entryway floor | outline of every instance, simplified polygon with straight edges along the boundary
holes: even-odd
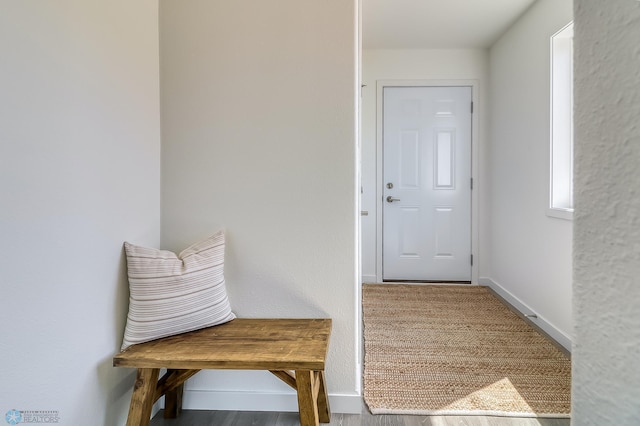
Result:
[[[332,420],[329,425],[338,426],[570,426],[570,419],[548,419],[516,418],[477,416],[421,416],[399,415],[371,415],[363,403],[362,414],[332,414]],[[275,412],[208,411],[194,410],[185,410],[178,419],[163,419],[163,411],[159,412],[151,421],[151,426],[256,426],[294,426],[299,425],[298,413],[292,412],[281,413]]]

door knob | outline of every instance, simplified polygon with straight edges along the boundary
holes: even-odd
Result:
[[[394,202],[395,201],[399,201],[401,200],[397,198],[393,198],[390,194],[386,199],[387,202],[390,203]]]

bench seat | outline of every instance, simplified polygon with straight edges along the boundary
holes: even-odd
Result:
[[[331,327],[331,319],[245,319],[237,318],[228,323],[131,346],[113,358],[113,366],[138,369],[126,426],[148,425],[153,404],[165,394],[165,417],[174,418],[181,412],[183,386],[185,381],[202,369],[268,370],[297,391],[301,426],[314,426],[331,421],[324,372]],[[167,368],[167,373],[158,379],[161,368]]]

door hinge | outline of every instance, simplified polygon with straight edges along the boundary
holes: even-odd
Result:
[[[471,105],[470,111],[472,115],[474,112],[474,103],[472,100]]]
[[[473,178],[471,178],[470,181],[470,189],[473,190],[474,185]]]
[[[470,256],[470,263],[472,267],[473,265],[473,259],[474,257],[472,253]]]

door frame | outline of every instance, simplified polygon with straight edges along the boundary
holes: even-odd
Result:
[[[383,91],[385,87],[472,87],[472,100],[474,107],[471,126],[471,174],[473,181],[473,189],[471,193],[471,253],[474,259],[471,274],[471,285],[477,285],[479,276],[479,208],[479,190],[481,183],[479,179],[478,124],[478,104],[479,80],[465,80],[377,80],[376,105],[376,162],[376,254],[376,279],[377,283],[383,283],[382,271],[383,259],[383,180]]]

